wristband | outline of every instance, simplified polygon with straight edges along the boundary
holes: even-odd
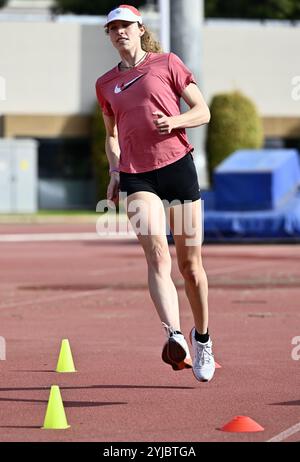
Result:
[[[110,174],[114,172],[118,172],[119,174],[119,169],[117,168],[113,168],[109,170],[109,174]]]

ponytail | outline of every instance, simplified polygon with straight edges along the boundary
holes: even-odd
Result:
[[[153,33],[144,25],[145,31],[142,37],[141,38],[141,46],[144,51],[148,52],[159,53],[163,53],[163,50],[159,41],[155,38]]]

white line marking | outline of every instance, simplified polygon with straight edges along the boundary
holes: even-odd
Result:
[[[74,299],[93,295],[102,292],[102,293],[110,290],[114,290],[114,288],[102,288],[84,292],[82,292],[73,294],[69,292],[68,294],[59,295],[40,299],[36,299],[28,300],[21,302],[15,302],[0,304],[0,309],[15,308],[21,306],[35,305],[42,304],[54,301],[69,299]],[[127,266],[123,268],[110,268],[108,269],[95,271],[93,275],[98,275],[110,273],[118,273],[125,271],[127,272],[131,270]],[[242,268],[246,268],[246,266],[240,266],[236,267],[232,267],[226,268],[226,271],[223,269],[212,271],[207,272],[209,276],[211,274],[216,274],[226,272],[232,272],[241,270]],[[135,265],[135,269],[138,267],[144,268],[146,263],[143,259],[143,263],[140,265]],[[247,269],[252,266],[248,265]],[[76,291],[75,287],[73,291]],[[24,285],[27,283],[22,283]],[[55,288],[52,290],[56,290]]]
[[[14,242],[26,242],[32,240],[29,238],[33,237],[33,240],[42,241],[43,236],[46,236],[45,242],[46,241],[56,240],[57,236],[64,237],[60,240],[78,240],[78,236],[85,237],[89,240],[96,240],[100,237],[95,233],[57,233],[53,234],[9,235],[0,235],[0,243],[2,237],[7,238],[13,237],[13,239],[7,241]],[[112,289],[104,288],[106,289],[100,289],[72,294],[70,293],[46,298],[29,300],[18,302],[7,303],[0,305],[0,309],[14,308],[16,307],[48,303],[54,301],[80,298],[93,295],[101,292],[105,292]],[[223,274],[249,269],[258,268],[269,265],[269,263],[263,263],[259,264],[255,263],[252,265],[241,265],[215,269],[210,270],[206,270],[208,276],[216,274]],[[119,273],[123,271],[129,271],[129,267],[121,268],[111,268],[104,270],[104,273]],[[130,238],[137,239],[137,238],[134,232],[130,232],[126,237],[127,238],[130,233]],[[120,238],[120,234],[116,233],[114,235],[116,239]],[[102,273],[103,270],[99,270],[95,273]],[[176,254],[174,254],[174,259],[176,259]],[[145,263],[143,259],[143,268]],[[72,238],[76,235],[76,239]],[[105,238],[109,239],[109,235]],[[21,240],[17,239],[21,237]]]
[[[206,270],[208,276],[218,274],[223,274],[230,273],[238,271],[253,269],[258,268],[258,269],[265,266],[269,267],[270,263],[269,262],[265,262],[260,264],[256,263],[244,265],[237,265],[229,267],[217,269]]]
[[[70,293],[58,296],[49,297],[41,299],[34,299],[21,302],[13,303],[9,303],[1,305],[0,304],[0,309],[15,308],[20,306],[37,305],[38,305],[51,302],[60,300],[64,300],[75,299],[92,295],[97,294],[100,292],[106,292],[110,289],[106,288],[102,288],[104,289],[97,289],[89,291],[74,294]]]
[[[70,292],[59,295],[56,295],[39,299],[35,298],[36,299],[27,300],[20,302],[12,302],[8,303],[0,304],[0,309],[15,308],[22,306],[34,305],[38,305],[56,301],[74,299],[96,295],[100,293],[102,294],[116,289],[107,287],[83,292],[76,292],[76,288],[74,288],[74,293]],[[103,270],[104,274],[111,273],[116,273],[127,272],[131,270],[127,266],[123,268],[110,268],[106,270]],[[141,267],[141,265],[135,265],[135,270],[137,267]],[[50,288],[49,290],[58,290],[53,287],[52,289]],[[102,274],[101,270],[99,270],[99,274]],[[25,288],[25,283],[22,283]]]
[[[108,234],[99,235],[95,232],[93,233],[51,233],[29,234],[6,234],[0,235],[0,242],[17,242],[56,241],[62,241],[95,240],[125,239],[137,239],[134,232],[122,233],[111,232]]]
[[[300,421],[299,423],[280,433],[267,441],[268,442],[279,442],[283,441],[293,435],[298,432],[300,432]]]

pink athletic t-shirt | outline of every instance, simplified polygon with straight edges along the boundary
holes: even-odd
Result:
[[[165,166],[176,161],[195,148],[189,143],[184,129],[173,129],[170,134],[159,134],[153,121],[156,117],[151,114],[156,111],[160,111],[167,116],[175,116],[180,114],[180,98],[183,91],[191,82],[196,83],[195,79],[192,73],[174,53],[149,53],[141,64],[126,72],[121,72],[117,66],[100,77],[96,83],[96,92],[98,100],[104,114],[115,117],[118,133],[118,138],[120,149],[120,161],[119,165],[120,171],[131,173],[137,173],[149,171]]]

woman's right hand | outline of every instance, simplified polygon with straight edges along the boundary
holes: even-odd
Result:
[[[117,172],[112,172],[110,182],[107,189],[107,200],[109,200],[113,201],[116,206],[118,204],[119,194],[119,186],[120,180],[119,173]]]

